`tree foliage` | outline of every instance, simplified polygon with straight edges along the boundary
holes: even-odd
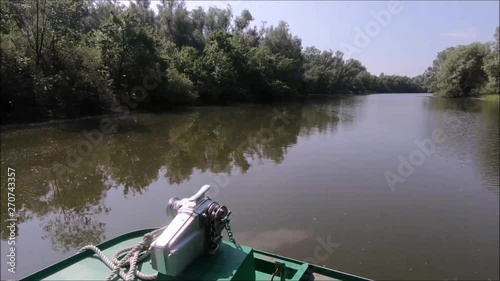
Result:
[[[1,1],[0,24],[1,79],[2,87],[1,96],[2,122],[29,121],[44,118],[61,118],[102,113],[125,106],[135,109],[141,101],[141,107],[199,104],[217,104],[239,102],[264,102],[302,99],[311,94],[357,94],[375,92],[419,92],[424,91],[414,78],[394,76],[381,78],[369,73],[359,60],[345,59],[341,52],[321,51],[313,47],[304,47],[300,38],[292,34],[287,23],[282,21],[275,26],[255,26],[251,12],[244,9],[240,15],[234,15],[230,6],[224,9],[211,7],[206,10],[200,7],[189,11],[182,0],[160,0],[155,13],[150,0],[133,0],[126,4],[112,0],[20,0],[16,1]],[[483,71],[491,76],[495,67],[490,62]]]
[[[486,84],[484,89],[484,93],[489,94],[493,94],[500,95],[500,27],[497,27],[494,37],[495,37],[495,41],[490,44],[491,51],[485,56],[484,61],[483,70],[487,76],[488,80],[487,84]]]
[[[471,44],[447,48],[438,54],[431,67],[426,70],[420,79],[421,83],[426,86],[428,90],[445,97],[474,97],[486,94],[499,94],[500,88],[499,78],[500,74],[500,57],[499,28],[497,27],[495,35],[495,41],[485,44],[476,42]]]

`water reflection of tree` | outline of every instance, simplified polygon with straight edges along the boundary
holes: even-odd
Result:
[[[95,220],[94,217],[104,212],[107,214],[110,209],[104,209],[98,205],[99,206],[86,210],[77,212],[73,212],[70,210],[61,210],[57,213],[53,213],[46,222],[42,225],[42,229],[46,232],[42,238],[51,240],[53,249],[58,251],[61,250],[64,252],[80,247],[85,244],[97,244],[105,239],[105,223]]]
[[[499,150],[500,142],[500,117],[499,102],[485,101],[481,103],[481,112],[480,119],[481,125],[478,138],[477,154],[476,158],[481,167],[481,172],[483,176],[485,186],[497,194],[500,192],[500,173],[499,169],[500,163],[500,154]]]
[[[482,175],[485,187],[499,194],[499,159],[500,155],[499,150],[499,133],[500,121],[499,104],[496,102],[473,99],[428,98],[424,104],[425,107],[432,111],[439,113],[441,124],[447,135],[454,139],[461,151],[453,152],[462,156],[458,158],[468,158],[470,152],[470,158],[476,161]],[[474,147],[470,147],[472,143]]]
[[[162,152],[167,149],[162,142],[162,137],[157,135],[152,135],[151,137],[143,138],[136,136],[120,139],[113,139],[107,148],[110,151],[103,156],[102,167],[109,179],[108,184],[113,187],[121,186],[125,196],[130,192],[134,193],[139,193],[158,178],[158,172],[162,165]]]
[[[103,201],[108,188],[105,183],[105,176],[102,170],[97,167],[88,167],[84,164],[70,170],[49,184],[51,190],[44,198],[51,208],[49,213],[45,214],[44,222],[42,227],[46,233],[42,238],[44,239],[51,238],[53,249],[67,251],[85,244],[92,244],[100,242],[104,239],[104,228],[105,224],[96,220],[98,215],[109,213],[110,209],[105,206]]]
[[[301,128],[301,135],[310,135],[316,132],[322,133],[329,132],[335,132],[339,125],[351,125],[355,119],[356,109],[360,101],[360,97],[345,97],[347,98],[329,100],[317,101],[305,107],[302,113]]]
[[[430,97],[424,100],[424,104],[429,110],[434,111],[442,112],[449,111],[464,112],[468,113],[481,112],[481,105],[482,101],[477,99],[465,98],[446,98],[434,97]]]
[[[342,119],[349,121],[349,110],[355,105],[348,102],[330,101],[319,109],[307,105],[231,107],[217,109],[206,108],[186,113],[130,116],[125,120],[113,119],[117,126],[114,132],[105,136],[101,144],[94,146],[91,154],[61,176],[55,175],[54,166],[67,163],[66,146],[74,148],[83,137],[82,130],[92,130],[97,122],[72,123],[70,127],[64,126],[7,132],[2,134],[2,170],[6,162],[19,172],[16,192],[19,224],[35,218],[39,220],[44,233],[43,239],[50,239],[54,250],[66,251],[90,243],[95,244],[105,239],[105,223],[100,221],[101,216],[108,214],[110,210],[105,204],[105,197],[110,188],[123,188],[124,195],[141,193],[160,177],[166,177],[170,184],[179,184],[189,179],[194,170],[205,172],[230,174],[235,167],[244,173],[251,168],[252,159],[272,161],[279,164],[284,159],[288,148],[296,144],[299,135],[315,131],[324,132],[334,130]],[[273,109],[292,117],[285,122],[279,119],[272,125],[276,115]],[[8,233],[2,228],[2,239],[7,239]],[[1,218],[5,221],[8,215],[2,211]],[[1,180],[5,182],[4,173]]]
[[[58,178],[54,163],[65,163],[65,153],[60,149],[69,141],[76,141],[76,138],[61,138],[56,129],[47,131],[40,137],[58,145],[39,145],[38,150],[34,148],[39,140],[35,140],[29,145],[25,145],[26,132],[14,132],[2,137],[2,164],[8,163],[17,170],[16,185],[16,210],[18,214],[18,224],[37,218],[41,223],[41,228],[47,233],[41,238],[50,239],[54,249],[68,250],[73,245],[79,245],[87,243],[93,243],[103,240],[104,224],[97,221],[96,214],[107,214],[110,210],[104,206],[103,201],[106,192],[109,188],[105,183],[105,175],[97,166],[95,160],[91,157],[86,161],[82,161],[73,168],[68,170]],[[2,228],[2,239],[7,239],[8,233]],[[2,219],[6,219],[8,215],[2,211]],[[5,176],[2,172],[2,182]]]
[[[296,117],[288,122],[276,121],[272,127],[271,121],[275,115],[271,108],[255,108],[251,110],[227,109],[214,116],[213,112],[203,110],[189,117],[185,124],[177,124],[170,132],[170,149],[165,155],[166,176],[170,183],[179,183],[188,179],[194,169],[206,172],[230,174],[233,168],[238,168],[245,173],[250,167],[249,159],[254,158],[271,160],[277,163],[283,160],[287,147],[296,142],[300,124],[297,120],[300,115],[300,108],[292,108],[280,109],[284,114]]]

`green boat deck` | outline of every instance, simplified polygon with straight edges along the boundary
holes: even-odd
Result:
[[[222,242],[220,252],[212,256],[205,256],[198,259],[192,264],[179,276],[174,280],[270,280],[276,269],[276,263],[284,264],[286,269],[275,276],[273,280],[292,280],[296,281],[309,280],[312,273],[314,280],[370,280],[364,278],[292,259],[257,250],[241,245],[235,245],[227,241]],[[105,280],[111,271],[92,251],[87,250],[24,278],[21,280]],[[98,245],[108,258],[112,257],[117,251],[127,247],[133,246],[142,241],[143,235],[155,229],[144,229],[123,235]],[[156,273],[148,260],[141,263],[138,269],[147,275]],[[167,276],[158,275],[158,280],[173,280]],[[121,280],[117,276],[114,280]]]

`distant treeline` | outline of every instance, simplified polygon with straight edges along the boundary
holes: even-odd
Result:
[[[300,99],[312,94],[352,94],[376,92],[420,92],[424,90],[414,79],[402,76],[376,76],[369,73],[360,61],[353,59],[344,59],[341,52],[321,51],[313,47],[303,48],[300,38],[291,34],[287,23],[281,22],[276,26],[252,25],[253,17],[247,9],[234,16],[231,8],[222,9],[214,7],[205,10],[200,7],[189,12],[183,1],[160,0],[157,13],[153,11],[150,0],[135,0],[126,5],[114,0],[17,0],[1,2],[0,27],[1,39],[1,112],[3,122],[49,118],[60,118],[109,112],[121,105],[130,109],[141,108],[199,104],[219,104],[241,102],[265,102]]]

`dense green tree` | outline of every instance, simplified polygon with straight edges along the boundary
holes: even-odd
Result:
[[[101,60],[101,54],[85,35],[84,19],[89,15],[89,1],[82,0],[72,1],[22,0],[24,1],[7,1],[2,12],[6,14],[6,21],[3,29],[1,49],[2,62],[2,99],[3,117],[11,115],[24,115],[33,117],[46,116],[53,117],[78,115],[82,113],[92,114],[100,112],[101,102],[107,98],[111,90]]]
[[[429,90],[434,92],[438,90],[437,85],[437,76],[441,68],[441,66],[444,62],[449,54],[456,48],[454,47],[450,47],[442,51],[437,54],[437,58],[433,61],[432,66],[431,66],[425,71],[423,75],[424,77],[424,82],[426,86]]]
[[[321,51],[313,47],[303,48],[301,39],[292,34],[287,22],[280,22],[275,26],[254,26],[251,11],[245,10],[235,16],[230,6],[226,8],[211,7],[206,10],[200,7],[189,11],[183,0],[162,0],[157,3],[158,11],[154,12],[151,0],[130,0],[128,4],[113,0],[20,0],[16,1],[1,1],[0,19],[1,87],[1,114],[3,123],[78,116],[152,107],[167,108],[178,105],[201,104],[220,104],[236,102],[265,102],[302,99],[312,94],[332,95],[341,94],[356,94],[392,91],[396,92],[421,91],[414,84],[416,80],[405,77],[394,77],[386,81],[370,74],[362,63],[353,59],[346,60],[341,52]],[[489,57],[485,72],[493,76],[494,61]]]
[[[445,97],[475,97],[486,94],[499,94],[500,90],[500,41],[499,28],[497,27],[495,34],[495,41],[484,44],[480,43],[475,43],[448,48],[438,53],[437,57],[429,68],[420,76],[416,76],[416,81],[420,84],[426,87],[428,91],[433,92]]]
[[[444,96],[451,97],[462,97],[479,96],[487,78],[486,74],[483,69],[483,61],[488,53],[488,48],[483,44],[479,43],[475,43],[467,46],[458,46],[449,54],[441,65],[436,78],[436,85],[437,93]]]
[[[153,68],[158,64],[159,58],[157,46],[158,44],[154,36],[154,31],[146,26],[143,18],[132,10],[128,10],[124,12],[114,12],[105,20],[100,28],[96,33],[96,40],[102,54],[104,66],[108,70],[113,82],[113,87],[115,90],[115,99],[121,101],[128,99],[134,87],[138,85],[142,85],[144,76],[148,68]]]
[[[277,90],[286,92],[293,97],[296,96],[301,88],[301,83],[303,74],[303,70],[302,63],[303,65],[302,46],[301,39],[292,35],[286,22],[280,21],[276,27],[272,26],[265,29],[264,36],[262,40],[262,46],[266,47],[274,54],[280,55],[289,60],[284,63],[287,65],[280,65],[274,74],[280,81],[277,86]]]
[[[488,77],[488,82],[485,86],[484,91],[485,94],[500,94],[500,27],[497,27],[494,37],[495,37],[495,41],[491,43],[491,52],[485,56],[484,61],[483,69],[485,73]]]

